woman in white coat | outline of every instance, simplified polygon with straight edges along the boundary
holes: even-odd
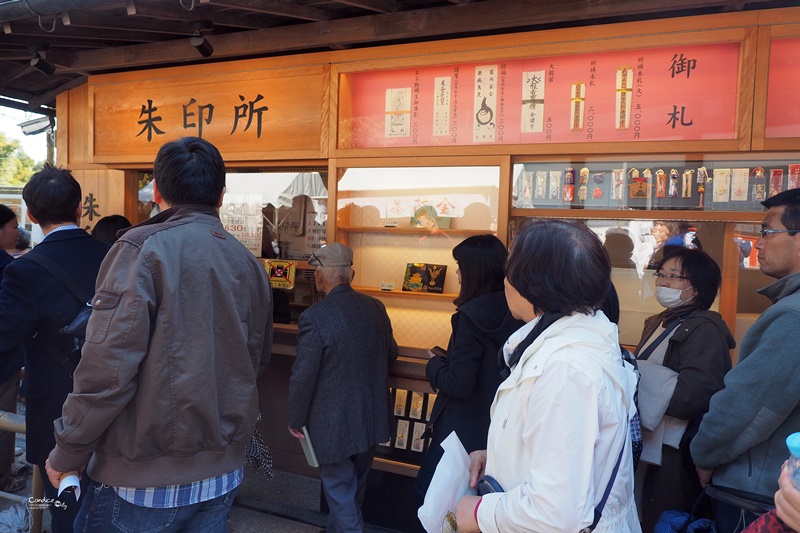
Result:
[[[610,282],[610,260],[596,235],[582,224],[570,221],[538,220],[525,227],[515,238],[507,263],[505,286],[509,308],[514,316],[527,323],[504,344],[503,355],[510,374],[500,386],[492,406],[487,450],[471,453],[471,486],[476,486],[479,477],[485,474],[494,478],[504,490],[482,496],[464,496],[457,504],[458,529],[460,533],[495,532],[576,533],[594,524],[596,511],[602,508],[595,532],[641,533],[633,497],[633,471],[629,419],[635,412],[633,396],[637,380],[631,367],[622,363],[616,327],[599,310]]]

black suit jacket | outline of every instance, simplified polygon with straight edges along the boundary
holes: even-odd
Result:
[[[26,443],[27,461],[42,465],[55,444],[53,421],[61,416],[61,408],[67,396],[72,390],[72,378],[52,355],[53,346],[64,354],[71,354],[73,347],[72,339],[59,335],[57,331],[72,320],[84,304],[44,268],[23,256],[10,263],[4,270],[0,295],[0,366],[11,357],[22,342],[26,350]],[[58,231],[50,234],[28,254],[38,254],[46,257],[60,266],[89,294],[94,294],[96,280],[100,265],[109,247],[80,229]]]

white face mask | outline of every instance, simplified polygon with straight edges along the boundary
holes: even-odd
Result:
[[[682,293],[692,288],[691,286],[683,290],[661,286],[657,286],[655,290],[655,297],[659,304],[668,309],[673,309],[685,304],[689,301],[694,298],[695,295],[685,301],[681,299]]]

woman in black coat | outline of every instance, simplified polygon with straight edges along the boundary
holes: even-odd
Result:
[[[420,503],[423,501],[435,469],[443,454],[440,444],[452,431],[456,431],[467,452],[485,448],[490,419],[489,411],[497,388],[501,382],[498,352],[510,335],[525,324],[511,316],[505,298],[503,281],[507,251],[501,241],[493,235],[479,235],[465,239],[452,250],[458,265],[457,273],[461,286],[459,296],[454,300],[456,312],[451,319],[452,331],[446,356],[433,356],[427,364],[426,375],[433,389],[438,393],[429,424],[432,440],[416,479],[415,491]]]

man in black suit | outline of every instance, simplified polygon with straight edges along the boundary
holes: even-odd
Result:
[[[315,286],[327,296],[302,313],[299,318],[297,354],[290,379],[288,409],[289,432],[296,438],[305,439],[302,427],[306,426],[319,463],[322,487],[330,510],[327,533],[356,533],[363,531],[363,521],[360,508],[363,501],[365,485],[377,444],[388,441],[393,433],[393,418],[387,381],[389,361],[397,358],[399,352],[384,305],[377,299],[357,292],[351,287],[353,256],[352,249],[339,243],[332,243],[313,253],[308,265],[315,266]]]
[[[47,269],[35,261],[38,256],[56,264],[85,293],[93,296],[99,267],[109,247],[78,227],[81,216],[81,187],[68,170],[46,165],[44,169],[34,175],[23,189],[23,198],[27,205],[29,218],[40,226],[45,236],[35,249],[6,266],[0,290],[0,362],[11,356],[23,342],[26,350],[26,452],[28,462],[39,466],[47,501],[54,502],[57,492],[48,481],[44,466],[50,450],[55,446],[53,421],[61,416],[62,405],[72,389],[72,373],[81,354],[75,350],[74,338],[59,334],[58,330],[72,321],[85,304]],[[53,533],[70,532],[80,504],[73,497],[65,496],[61,502],[49,504]],[[82,485],[88,485],[88,476],[83,476]]]

